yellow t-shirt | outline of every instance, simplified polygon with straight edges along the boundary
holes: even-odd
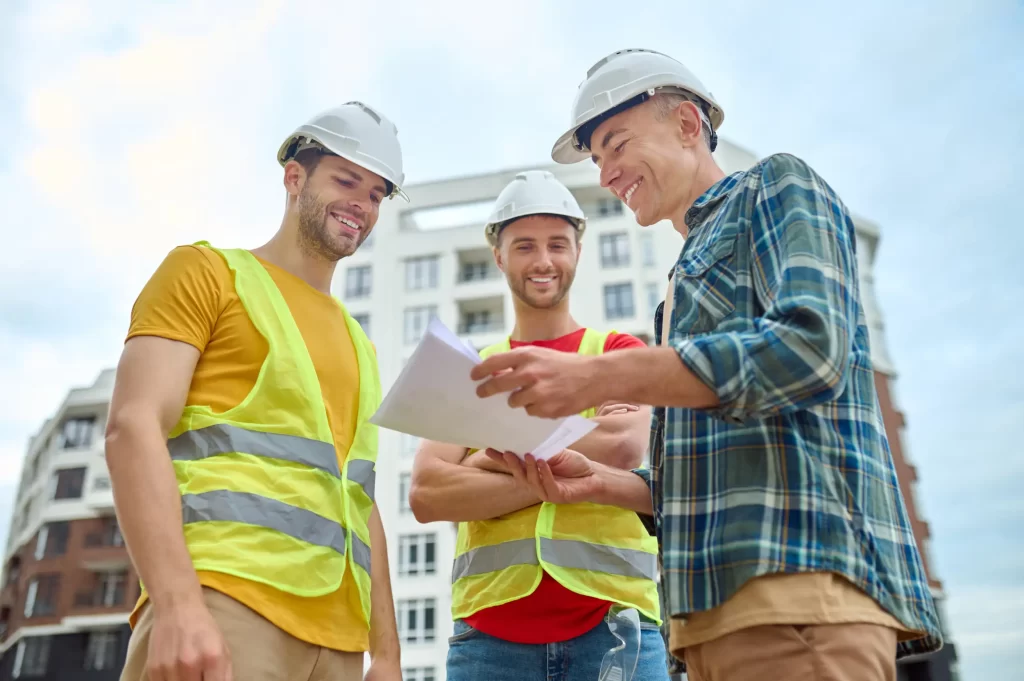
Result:
[[[238,405],[251,391],[268,351],[267,343],[251,322],[234,289],[233,277],[224,259],[210,249],[184,245],[171,251],[144,287],[133,308],[128,336],[158,336],[191,344],[201,351],[187,398],[187,404],[205,404],[218,413]],[[339,461],[343,465],[354,436],[357,418],[359,373],[354,345],[337,301],[286,271],[260,259],[281,292],[300,331],[316,369]],[[369,632],[362,622],[358,590],[349,571],[336,592],[316,598],[298,597],[262,584],[222,573],[199,571],[199,583],[233,597],[291,635],[309,643],[343,651],[364,652],[368,649]],[[133,627],[147,596],[144,592],[130,618]]]

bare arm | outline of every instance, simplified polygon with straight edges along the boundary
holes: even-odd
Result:
[[[571,446],[573,450],[580,452],[592,461],[616,468],[630,470],[641,465],[649,443],[651,409],[645,406],[614,404],[609,403],[601,407],[593,421],[599,424],[596,428]]]
[[[460,463],[464,456],[465,448],[448,444],[424,440],[416,453],[412,474],[409,504],[417,520],[422,523],[441,521],[461,522],[492,519],[540,503],[540,499],[528,488],[517,483],[511,475],[483,470]]]
[[[117,516],[132,560],[155,608],[202,600],[201,589],[184,538],[182,526],[181,499],[167,445],[167,434],[180,417],[200,352],[189,344],[162,338],[139,336],[126,342],[118,367],[106,432],[105,453],[111,478]]]
[[[386,538],[382,522],[375,504],[369,520],[369,529],[371,541],[371,601],[370,644],[371,665],[376,667],[385,666],[400,674],[400,650],[390,577]]]

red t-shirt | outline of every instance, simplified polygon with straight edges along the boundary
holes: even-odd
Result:
[[[597,626],[611,607],[612,603],[576,593],[564,587],[544,571],[541,582],[533,593],[516,601],[485,609],[465,618],[466,623],[479,631],[507,641],[528,644],[543,644],[561,642],[577,637]],[[577,352],[585,330],[581,329],[556,339],[527,343],[512,341],[510,347],[515,348],[528,344],[567,352]],[[606,340],[604,351],[635,347],[646,347],[644,341],[630,335],[612,333]]]

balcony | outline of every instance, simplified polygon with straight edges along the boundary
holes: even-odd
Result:
[[[456,285],[454,289],[454,296],[457,301],[503,294],[505,287],[504,279],[501,272],[494,263],[491,251],[486,248],[459,250],[457,257],[457,266]]]
[[[504,301],[503,296],[492,296],[458,302],[459,318],[457,333],[464,341],[477,348],[496,342],[504,334],[506,326],[504,316]]]
[[[90,609],[123,607],[126,603],[126,579],[110,580],[96,587],[80,590],[75,593],[74,604],[74,609]]]

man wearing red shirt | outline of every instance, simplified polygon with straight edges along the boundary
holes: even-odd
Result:
[[[419,522],[450,521],[459,523],[459,537],[453,574],[453,613],[456,631],[450,642],[446,677],[451,681],[545,680],[590,681],[597,679],[605,652],[620,644],[605,622],[613,606],[634,608],[641,614],[640,654],[633,679],[668,680],[666,649],[658,626],[661,622],[657,585],[657,543],[635,513],[586,503],[575,507],[548,505],[485,453],[425,440],[415,457],[409,503]],[[505,275],[513,295],[515,325],[507,341],[487,349],[482,354],[530,344],[561,351],[593,354],[646,345],[634,336],[585,328],[576,323],[569,310],[569,294],[578,262],[585,218],[570,191],[547,171],[522,172],[501,192],[485,231],[498,267]],[[606,404],[592,414],[599,427],[573,445],[573,449],[595,461],[627,470],[640,467],[648,443],[650,411],[636,405]]]

